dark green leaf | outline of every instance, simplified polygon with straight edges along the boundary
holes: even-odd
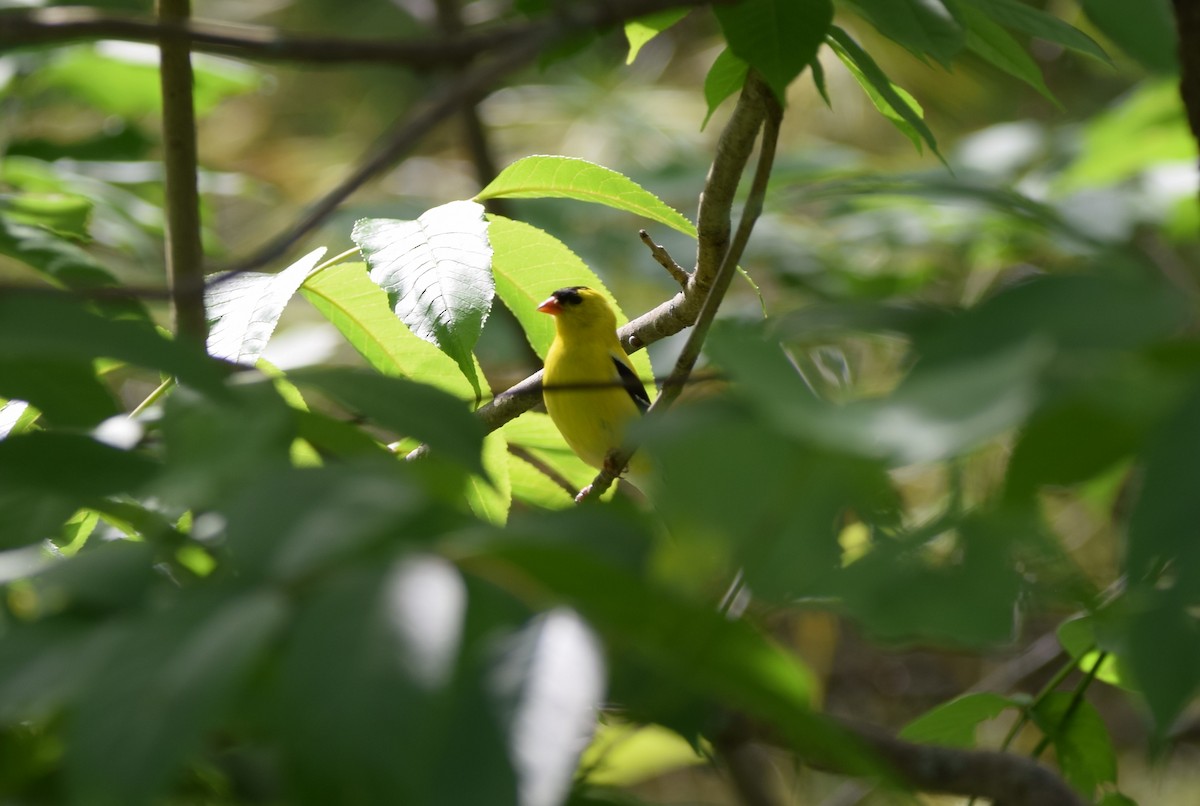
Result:
[[[114,286],[117,280],[106,268],[77,245],[50,231],[0,213],[0,253],[28,265],[65,288],[79,289]]]
[[[1200,690],[1200,619],[1185,605],[1178,591],[1153,591],[1142,589],[1131,600],[1133,612],[1126,636],[1128,668],[1146,700],[1153,718],[1155,738],[1162,740],[1179,715]]]
[[[120,634],[118,630],[97,628],[94,623],[82,620],[52,619],[43,622],[16,625],[7,629],[0,644],[0,723],[7,726],[28,720],[44,720],[77,698],[91,678],[99,664],[107,658]]]
[[[1007,709],[1019,707],[1013,700],[993,693],[981,692],[964,695],[934,708],[911,722],[900,731],[900,737],[912,741],[967,748],[974,747],[976,729],[980,723],[994,718]]]
[[[963,47],[966,33],[953,5],[948,6],[939,0],[853,0],[853,5],[884,35],[900,44],[920,58],[929,55],[946,66]]]
[[[576,607],[612,644],[631,650],[684,687],[740,709],[775,726],[794,746],[823,759],[836,759],[854,769],[867,769],[871,766],[851,740],[811,711],[812,681],[809,672],[792,657],[741,621],[730,621],[706,605],[689,605],[650,586],[588,553],[571,548],[526,544],[492,546],[470,559],[470,563],[496,563],[544,587],[548,593]]]
[[[1085,699],[1076,701],[1073,692],[1053,692],[1035,705],[1032,713],[1033,719],[1053,744],[1060,768],[1070,784],[1087,798],[1091,798],[1097,786],[1106,783],[1116,783],[1117,759],[1108,730],[1096,708]]]
[[[285,467],[290,463],[289,449],[295,434],[291,412],[269,383],[232,387],[230,401],[215,402],[184,389],[175,390],[164,406],[162,428],[167,458],[166,473],[157,486],[161,495],[184,507],[203,507],[216,505],[263,473]]]
[[[1062,105],[1046,86],[1040,67],[1019,43],[1002,27],[973,5],[965,4],[959,8],[967,25],[967,47],[972,51],[996,67],[1028,84],[1061,109]]]
[[[0,442],[0,488],[52,492],[83,498],[136,490],[154,475],[158,465],[144,456],[116,448],[79,434],[45,431],[38,431],[12,436]]]
[[[735,4],[716,4],[714,9],[731,52],[760,73],[782,103],[786,103],[787,87],[813,60],[830,27],[833,17],[833,8],[830,0],[745,0]]]
[[[1125,568],[1132,584],[1152,583],[1164,569],[1168,569],[1180,592],[1192,601],[1200,601],[1200,500],[1190,492],[1192,481],[1200,476],[1200,453],[1193,449],[1200,439],[1200,387],[1183,402],[1177,410],[1163,421],[1145,453],[1141,493],[1131,513],[1127,536],[1128,547]]]
[[[1095,679],[1131,690],[1136,690],[1128,665],[1115,650],[1120,649],[1124,653],[1124,634],[1127,630],[1127,624],[1116,625],[1106,623],[1102,614],[1080,616],[1063,622],[1055,631],[1060,643],[1070,656],[1076,659],[1078,667],[1090,673],[1099,661],[1101,666],[1094,671]],[[1118,648],[1110,638],[1120,632],[1121,643]],[[1100,658],[1101,650],[1108,652],[1104,658]]]
[[[23,400],[36,406],[50,423],[57,426],[84,428],[90,427],[120,412],[116,399],[107,386],[98,379],[92,362],[85,360],[42,358],[8,359],[0,358],[0,396]]]
[[[262,354],[287,304],[314,269],[327,250],[323,247],[308,254],[287,268],[275,274],[244,272],[227,279],[217,276],[207,278],[205,301],[210,328],[207,341],[209,355],[235,363],[252,367]]]
[[[402,436],[413,437],[478,474],[484,475],[481,454],[484,429],[480,421],[471,414],[465,403],[431,386],[402,379],[342,368],[300,370],[289,373],[289,378],[298,385],[316,387],[355,413],[364,415],[378,424]]]
[[[1170,0],[1145,0],[1138,4],[1136,13],[1131,13],[1130,5],[1122,0],[1083,0],[1082,5],[1089,19],[1101,32],[1150,71],[1169,74],[1178,72],[1177,42],[1174,19]]]
[[[336,565],[344,558],[369,549],[386,539],[402,537],[423,538],[421,534],[406,532],[406,528],[421,511],[428,497],[406,468],[393,459],[386,462],[296,470],[272,473],[239,493],[228,505],[225,536],[243,574],[260,574],[276,579],[292,581]]]
[[[68,559],[56,562],[29,580],[36,604],[35,610],[29,614],[41,617],[60,611],[82,614],[93,614],[130,608],[143,601],[156,577],[154,567],[154,553],[148,544],[124,540],[116,540],[101,543]]]
[[[472,353],[491,308],[495,288],[491,268],[492,249],[488,242],[483,206],[473,201],[456,201],[427,211],[414,221],[367,219],[357,222],[351,235],[369,265],[371,279],[388,293],[391,308],[413,333],[449,354],[472,384],[478,398],[482,393]]]
[[[116,649],[109,664],[91,680],[90,690],[73,717],[66,761],[69,786],[75,800],[101,805],[130,806],[155,802],[184,758],[198,745],[204,731],[216,721],[256,660],[281,627],[288,607],[282,595],[266,592],[239,596],[198,596],[133,624],[127,639]]]
[[[455,568],[432,556],[395,559],[388,567],[363,567],[341,575],[319,589],[301,609],[282,661],[281,683],[274,689],[276,716],[288,763],[292,802],[303,804],[341,803],[350,806],[395,803],[445,804],[486,803],[502,806],[517,803],[516,783],[497,721],[492,715],[484,690],[484,678],[468,653],[479,650],[463,643],[468,612],[467,589]],[[463,775],[462,760],[470,758],[471,774]]]
[[[962,0],[975,6],[998,24],[1053,42],[1108,63],[1110,58],[1097,43],[1078,29],[1047,12],[1018,0]]]
[[[176,375],[181,383],[219,397],[225,396],[222,371],[201,350],[185,342],[175,342],[163,337],[149,322],[125,319],[117,320],[106,319],[90,311],[82,301],[53,294],[23,294],[11,293],[0,296],[0,362],[15,359],[89,360],[106,357]]]
[[[749,67],[747,63],[733,54],[729,49],[725,48],[721,51],[706,75],[704,85],[704,93],[707,105],[707,111],[701,129],[705,127],[718,107],[729,97],[740,90],[745,82]]]
[[[835,51],[857,77],[861,76],[864,89],[872,90],[882,101],[876,104],[886,113],[884,106],[891,109],[898,117],[898,122],[908,127],[942,160],[933,133],[924,122],[920,108],[910,98],[905,98],[869,54],[845,31],[837,26],[829,26],[829,40]],[[902,126],[901,131],[908,133]],[[920,142],[913,141],[919,147]]]

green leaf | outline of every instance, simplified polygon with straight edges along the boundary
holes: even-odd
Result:
[[[735,4],[718,4],[713,6],[730,50],[762,75],[781,103],[786,103],[786,88],[813,60],[831,25],[834,9],[830,0],[744,0]]]
[[[97,497],[138,488],[153,476],[158,466],[155,462],[140,454],[116,448],[81,434],[49,431],[37,431],[8,437],[0,442],[0,488],[44,491],[79,497]]]
[[[899,733],[899,737],[912,741],[966,748],[974,747],[976,729],[980,723],[994,718],[1007,709],[1020,707],[1014,701],[997,694],[981,692],[963,695],[933,708],[908,724]]]
[[[205,729],[214,724],[251,668],[283,624],[287,606],[282,594],[264,592],[233,597],[227,595],[199,597],[142,619],[114,652],[110,662],[90,682],[90,695],[83,698],[69,728],[70,743],[66,758],[68,785],[74,800],[126,806],[156,802],[185,757],[197,746]]]
[[[226,539],[238,562],[239,572],[249,577],[261,575],[288,584],[329,570],[384,543],[393,543],[398,539],[425,540],[425,534],[415,534],[410,524],[422,513],[429,499],[409,465],[392,459],[363,460],[317,468],[291,469],[263,475],[232,495],[228,505]]]
[[[0,361],[50,360],[89,361],[98,358],[109,358],[175,375],[181,383],[219,397],[225,395],[223,374],[219,366],[193,345],[164,338],[151,323],[144,321],[106,319],[92,312],[83,301],[57,295],[10,293],[0,296]]]
[[[1107,727],[1095,707],[1085,699],[1076,702],[1072,692],[1053,692],[1035,705],[1032,711],[1033,720],[1053,744],[1060,768],[1069,783],[1089,800],[1100,784],[1117,782],[1117,759]]]
[[[93,362],[85,360],[35,358],[19,359],[0,358],[0,395],[26,401],[37,407],[52,425],[87,428],[121,412],[118,404],[111,390],[97,377]]]
[[[704,85],[704,93],[708,109],[701,127],[705,127],[718,107],[728,98],[743,87],[749,70],[749,65],[726,48],[721,51],[706,75]]]
[[[512,485],[509,476],[509,457],[507,447],[507,442],[502,433],[497,431],[489,434],[484,438],[482,451],[483,475],[473,475],[467,480],[466,496],[468,504],[476,515],[482,519],[501,526],[507,519],[512,500]]]
[[[56,193],[20,193],[16,194],[0,194],[0,218],[42,228],[56,235],[78,241],[90,240],[89,226],[93,205],[90,200],[80,195]]]
[[[21,220],[5,212],[0,212],[0,253],[30,266],[62,287],[76,289],[113,286],[117,284],[116,278],[106,268],[78,246],[53,232]]]
[[[431,449],[452,459],[473,472],[485,474],[481,454],[485,432],[482,423],[470,413],[464,402],[426,384],[347,368],[307,368],[290,372],[288,378],[298,385],[315,387],[349,409],[400,435],[412,437],[428,444]]]
[[[1097,59],[1107,64],[1111,63],[1106,53],[1096,42],[1081,31],[1053,15],[1019,0],[962,0],[975,6],[995,22],[1005,27],[1014,29],[1060,45]]]
[[[452,359],[432,345],[414,335],[390,310],[386,293],[371,281],[363,263],[344,263],[328,267],[309,277],[301,288],[303,294],[325,318],[333,324],[374,369],[386,375],[417,379],[463,399],[474,398],[473,388]]]
[[[814,683],[809,672],[797,660],[741,621],[730,621],[708,606],[687,604],[652,587],[587,551],[564,545],[504,543],[486,548],[462,560],[472,567],[479,563],[500,573],[514,573],[577,608],[612,645],[628,649],[680,685],[773,724],[795,746],[824,759],[834,758],[858,771],[869,765],[851,741],[811,711]]]
[[[1152,591],[1142,588],[1132,598],[1133,612],[1125,637],[1128,668],[1148,704],[1153,719],[1155,739],[1162,741],[1180,714],[1200,690],[1200,621],[1179,590]],[[1189,581],[1195,585],[1194,577]]]
[[[253,366],[262,354],[288,302],[312,272],[327,249],[320,247],[277,274],[242,272],[226,280],[218,275],[206,279],[205,302],[210,327],[207,343],[208,352],[212,356],[246,366]]]
[[[1098,803],[1098,806],[1138,806],[1137,802],[1131,798],[1119,792],[1106,792]]]
[[[167,455],[166,473],[157,486],[160,495],[184,507],[217,506],[255,477],[289,465],[289,450],[295,434],[291,412],[271,383],[236,385],[230,389],[232,400],[216,403],[183,389],[175,390],[163,407],[162,433]]]
[[[622,174],[581,159],[558,156],[530,156],[512,163],[474,198],[479,201],[495,198],[567,198],[604,205],[658,222],[690,236],[696,237],[696,227],[681,214]]]
[[[112,629],[98,628],[95,624],[73,619],[49,619],[32,623],[14,623],[6,631],[4,640],[0,642],[0,722],[6,726],[28,721],[49,719],[64,706],[73,701],[85,687],[99,663],[107,657],[118,634]]]
[[[946,67],[965,44],[966,33],[962,21],[957,18],[957,6],[948,6],[940,0],[853,0],[852,5],[858,10],[885,36],[898,43],[920,58],[929,55]]]
[[[967,25],[966,45],[972,51],[999,69],[1028,84],[1062,110],[1062,105],[1046,86],[1041,69],[1021,45],[1003,28],[975,6],[964,4],[959,9]]]
[[[624,30],[629,46],[629,52],[627,57],[626,64],[632,64],[643,46],[660,33],[676,24],[688,14],[689,9],[670,9],[625,22]]]
[[[457,201],[426,211],[415,222],[367,218],[356,223],[351,237],[360,248],[370,268],[370,278],[387,292],[391,308],[414,334],[442,350],[453,359],[471,383],[478,398],[483,396],[472,353],[491,308],[495,288],[491,269],[492,249],[488,242],[483,206],[473,201]]]
[[[1132,582],[1149,583],[1167,568],[1184,595],[1200,600],[1200,542],[1197,538],[1196,524],[1200,522],[1200,500],[1189,493],[1190,480],[1200,477],[1200,454],[1191,448],[1200,437],[1200,387],[1197,387],[1161,424],[1145,452],[1141,491],[1131,514],[1128,528],[1125,570]]]
[[[913,97],[893,83],[865,50],[839,26],[830,26],[829,41],[832,48],[866,92],[876,107],[913,142],[920,152],[922,140],[943,161],[933,134],[923,120],[923,111]]]
[[[0,439],[4,439],[11,434],[18,434],[26,432],[33,425],[40,413],[36,408],[31,406],[24,400],[14,399],[6,402],[0,408]]]
[[[103,43],[62,49],[52,61],[39,69],[34,79],[35,86],[69,93],[88,105],[104,112],[125,117],[137,117],[158,112],[162,106],[158,66],[159,58],[158,49],[152,45],[118,42]],[[197,115],[204,116],[225,98],[253,91],[260,83],[260,74],[244,63],[192,53],[194,79],[193,96]]]
[[[497,293],[521,325],[531,346],[540,358],[544,359],[556,332],[553,317],[537,311],[537,306],[559,288],[581,285],[594,289],[603,295],[615,312],[619,326],[629,321],[615,299],[597,275],[568,247],[550,234],[531,225],[490,214],[489,235],[494,249],[493,264]],[[631,356],[636,370],[642,378],[654,377],[646,351],[640,351]]]
[[[470,627],[496,638],[496,616],[472,606],[464,580],[453,567],[432,555],[396,558],[382,566],[377,558],[323,582],[302,605],[281,660],[278,683],[271,688],[275,728],[283,746],[289,801],[303,806],[334,803],[356,806],[391,803],[428,804],[432,806],[473,803],[516,806],[516,781],[500,724],[488,699],[486,673]],[[470,775],[463,775],[463,759],[470,759]]]
[[[1097,629],[1098,617],[1093,615],[1085,615],[1062,622],[1056,631],[1057,638],[1069,655],[1077,661],[1077,667],[1088,672],[1094,669],[1097,662],[1101,665],[1094,672],[1095,679],[1130,690],[1136,690],[1130,671],[1120,655],[1114,652],[1108,641],[1102,641]],[[1101,661],[1099,647],[1103,647],[1109,652]]]
[[[591,482],[595,475],[595,469],[585,464],[570,448],[547,414],[536,412],[527,412],[501,427],[509,444],[529,452],[540,463],[545,464],[570,483],[577,492]],[[566,497],[557,484],[552,489],[560,491],[547,496],[553,500],[561,500],[560,496]],[[514,495],[518,495],[516,480],[514,476]]]

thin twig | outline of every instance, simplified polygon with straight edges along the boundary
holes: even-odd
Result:
[[[1108,657],[1108,651],[1101,651],[1085,676],[1076,687],[1059,723],[1056,729],[1057,733],[1065,730],[1069,722],[1082,703],[1086,691],[1094,681],[1101,666]],[[1031,758],[1038,759],[1053,741],[1053,737],[1049,734],[1045,734],[1031,754]]]
[[[207,323],[204,303],[203,260],[197,172],[197,154],[191,58],[187,42],[162,42],[160,64],[165,182],[166,263],[178,336],[203,344],[207,333]],[[190,15],[190,0],[158,0],[159,19],[172,22],[186,22]]]
[[[642,241],[649,249],[655,260],[686,290],[690,277],[690,273],[677,263],[663,246],[654,242],[646,230],[642,228],[639,232],[639,236]]]
[[[695,324],[712,282],[718,271],[727,241],[729,227],[727,220],[720,254],[705,246],[705,238],[720,237],[721,228],[711,221],[722,216],[729,218],[738,181],[753,150],[755,137],[765,114],[760,103],[749,99],[744,92],[724,128],[700,200],[698,217],[709,223],[698,234],[697,267],[686,289],[618,329],[618,338],[629,354],[676,334]],[[504,391],[475,412],[489,431],[495,430],[541,402],[542,370],[538,371]],[[709,278],[702,282],[698,279],[701,274]]]
[[[743,98],[760,106],[763,133],[758,163],[736,235],[723,256],[719,269],[710,285],[696,322],[676,362],[675,367],[646,416],[656,416],[674,403],[681,393],[700,355],[704,341],[731,282],[762,209],[773,164],[783,110],[766,84],[757,74],[752,73],[743,91]],[[603,494],[626,467],[634,451],[624,446],[606,456],[605,465],[592,483],[577,496],[577,501]]]
[[[573,498],[576,492],[575,486],[569,480],[553,467],[524,447],[509,443],[508,448],[509,453],[531,465],[547,477],[557,486]]]
[[[157,21],[143,16],[102,12],[89,7],[61,7],[13,9],[0,12],[0,49],[9,50],[107,39],[151,43],[168,42],[189,46],[191,50],[260,61],[317,64],[384,64],[424,71],[460,65],[480,55],[507,50],[536,30],[569,29],[571,33],[607,27],[617,22],[674,7],[707,5],[707,0],[609,0],[571,9],[572,13],[543,20],[506,24],[450,37],[388,38],[358,39],[283,33],[269,27],[201,21]]]

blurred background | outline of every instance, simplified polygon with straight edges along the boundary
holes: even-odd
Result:
[[[780,152],[765,212],[742,264],[762,292],[737,281],[726,311],[747,316],[782,313],[823,301],[892,300],[969,305],[1031,272],[1063,271],[1112,244],[1135,244],[1193,299],[1200,253],[1197,158],[1172,77],[1153,74],[1106,45],[1111,65],[1036,40],[1028,43],[1045,85],[1018,82],[967,53],[950,70],[918,59],[876,33],[847,7],[838,19],[921,106],[946,162],[919,148],[885,118],[829,49],[820,52],[831,107],[806,74],[791,87]],[[378,66],[259,64],[201,55],[195,57],[207,255],[214,271],[254,252],[340,181],[443,77]],[[0,55],[0,178],[6,191],[49,192],[88,200],[93,240],[80,245],[132,285],[163,283],[157,55],[152,46],[103,42]],[[495,167],[535,153],[588,159],[624,173],[691,218],[730,102],[707,119],[703,81],[721,47],[713,15],[700,9],[647,45],[628,66],[626,39],[618,29],[544,58],[542,65],[518,74],[476,108]],[[881,647],[828,615],[782,618],[777,629],[824,674],[828,709],[894,727],[996,674],[1007,675],[1014,690],[1036,691],[1054,670],[1056,650],[1037,643],[1063,613],[1043,624],[1027,624],[1018,644],[992,658],[913,647]],[[352,222],[365,217],[413,218],[429,207],[474,195],[489,179],[456,119],[443,125],[409,157],[363,188],[269,272],[322,244],[335,254],[349,248]],[[678,289],[637,238],[642,223],[628,215],[566,201],[508,201],[505,214],[535,223],[564,241],[604,278],[630,317],[651,309]],[[436,0],[195,0],[195,17],[324,36],[385,38],[418,36],[437,23]],[[1200,796],[1200,747],[1185,737],[1167,759],[1147,758],[1145,719],[1123,692],[1097,685],[1091,693],[1121,751],[1121,789],[1144,804],[1195,804]],[[799,359],[807,376],[829,397],[854,397],[888,389],[904,371],[903,345],[881,336],[815,344]],[[1117,542],[1109,527],[1116,483],[1045,502],[1068,553],[1101,585],[1114,577]],[[290,306],[267,356],[283,367],[359,360],[336,332],[298,297]],[[636,791],[659,803],[732,803],[718,777],[693,767],[666,772],[681,756],[656,744]],[[480,340],[479,357],[496,392],[538,367],[512,317],[496,312]],[[933,511],[950,489],[945,468],[917,466],[896,474],[910,509]],[[967,500],[995,487],[1006,446],[991,443],[962,464],[956,484]],[[833,778],[794,771],[781,756],[776,769],[803,803],[857,803]],[[464,0],[456,5],[463,24],[475,25],[519,13],[510,0]],[[680,234],[654,227],[649,234],[689,267],[695,247]],[[1070,0],[1043,0],[1037,4],[1104,41]],[[0,255],[0,283],[38,282],[28,270]],[[659,375],[669,369],[679,338],[654,345],[650,354]],[[150,11],[151,2],[92,3],[111,11]],[[64,203],[63,228],[69,232],[78,209]],[[1008,727],[1003,721],[986,728],[996,743]],[[1,7],[54,4],[0,1]]]

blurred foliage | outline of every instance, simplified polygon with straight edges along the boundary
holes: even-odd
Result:
[[[1200,514],[1192,488],[1200,472],[1200,348],[1195,337],[1200,292],[1196,152],[1177,93],[1169,4],[1004,0],[745,0],[736,5],[651,16],[615,32],[565,46],[477,107],[501,174],[491,177],[449,124],[351,201],[273,270],[211,280],[207,352],[165,336],[162,299],[44,294],[162,283],[163,194],[154,49],[111,42],[15,49],[0,57],[0,284],[0,801],[19,803],[571,803],[680,801],[734,712],[762,721],[787,746],[856,774],[879,772],[823,711],[881,720],[916,742],[1046,752],[1081,796],[1098,803],[1192,803],[1200,658]],[[679,291],[636,239],[640,225],[686,264],[696,231],[688,218],[734,96],[753,67],[787,103],[784,135],[765,210],[743,264],[756,285],[735,283],[705,357],[728,381],[649,423],[639,437],[662,471],[647,503],[626,497],[575,508],[570,496],[593,475],[537,411],[486,434],[472,408],[536,367],[552,333],[533,307],[555,287],[585,283],[620,301],[621,322]],[[213,266],[255,249],[340,178],[435,80],[382,67],[269,65],[196,57],[206,250]],[[345,37],[427,36],[439,26],[435,2],[197,2],[202,17]],[[992,692],[965,693],[987,672],[1048,631],[1062,643],[1060,665]],[[554,3],[454,2],[467,26],[545,18]],[[633,357],[644,376],[672,365],[677,338]],[[830,781],[806,772],[795,783],[797,802],[817,802]],[[146,3],[108,2],[96,10],[144,12]],[[1145,746],[1176,767],[1142,768]]]

